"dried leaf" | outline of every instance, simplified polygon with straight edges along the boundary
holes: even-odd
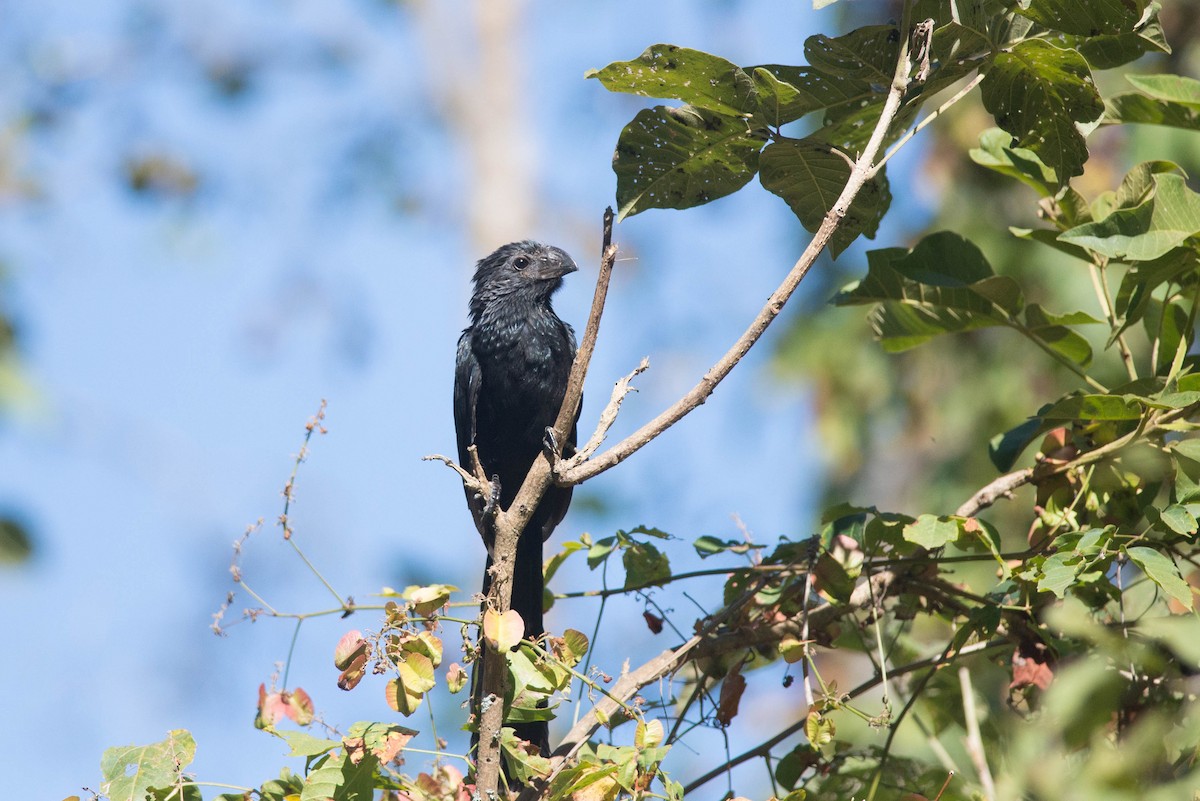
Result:
[[[717,721],[723,726],[728,726],[737,714],[740,700],[746,688],[746,680],[741,674],[741,662],[734,665],[726,676],[722,685],[716,717]]]

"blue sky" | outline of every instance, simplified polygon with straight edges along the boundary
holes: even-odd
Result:
[[[0,418],[0,506],[24,518],[36,539],[33,561],[0,573],[9,658],[0,662],[0,750],[6,761],[5,798],[58,798],[99,786],[99,758],[106,746],[155,741],[172,728],[190,728],[200,744],[195,769],[205,780],[256,785],[287,764],[282,743],[252,728],[257,687],[286,655],[292,627],[271,621],[237,625],[219,640],[207,627],[227,588],[231,544],[250,522],[267,519],[243,560],[248,579],[280,609],[323,609],[327,597],[271,527],[305,422],[326,398],[328,435],[317,439],[298,479],[293,520],[300,544],[340,591],[365,602],[382,587],[441,580],[474,590],[483,556],[452,473],[420,457],[453,450],[450,392],[454,345],[463,324],[473,253],[464,233],[462,198],[472,190],[458,150],[427,105],[443,75],[430,73],[406,10],[384,2],[267,1],[222,4],[159,0],[80,3],[9,0],[0,34],[6,170],[37,188],[33,197],[6,188],[0,218],[1,299],[20,327],[22,367],[30,394]],[[721,54],[738,63],[801,62],[803,37],[836,24],[800,3],[625,2],[604,5],[528,3],[525,41],[538,132],[536,178],[547,213],[526,236],[561,244],[581,263],[555,302],[561,315],[582,327],[595,273],[600,211],[613,197],[612,148],[620,129],[643,103],[607,92],[582,74],[663,40]],[[801,250],[805,234],[781,201],[753,185],[733,197],[689,212],[648,212],[617,227],[622,250],[580,427],[587,430],[614,380],[648,354],[652,363],[613,434],[630,431],[687,390],[742,329]],[[700,410],[629,462],[585,487],[558,538],[649,524],[681,536],[669,553],[686,565],[695,536],[738,537],[734,513],[762,540],[807,535],[821,479],[802,388],[771,383],[764,353],[753,354]],[[351,621],[322,620],[303,629],[292,674],[332,724],[390,715],[378,685],[343,694],[334,687],[332,646],[349,624],[369,629],[375,621],[364,613]],[[126,160],[155,155],[177,159],[200,176],[195,195],[155,199],[137,195],[122,178]],[[642,633],[639,602],[610,610],[600,640],[642,639],[645,653],[670,645]],[[246,91],[231,100],[216,91],[205,70],[230,60],[253,64]],[[560,604],[547,623],[591,630],[595,606]],[[596,586],[597,576],[575,568],[557,586]],[[678,764],[713,762],[703,744]],[[458,711],[443,699],[438,720],[453,721]],[[695,611],[676,604],[679,622],[689,626]]]

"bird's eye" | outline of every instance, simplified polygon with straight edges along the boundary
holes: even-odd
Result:
[[[530,259],[525,256],[519,256],[513,260],[513,267],[518,270],[524,270],[530,263]]]

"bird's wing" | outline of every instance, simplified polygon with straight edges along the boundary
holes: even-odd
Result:
[[[476,439],[476,408],[482,379],[480,366],[471,346],[469,331],[464,331],[458,343],[455,374],[453,408],[457,439],[459,464],[465,469],[469,469],[468,450]]]

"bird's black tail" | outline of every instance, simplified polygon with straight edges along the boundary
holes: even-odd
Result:
[[[524,623],[524,637],[532,641],[543,634],[543,606],[544,584],[542,562],[542,525],[531,522],[523,532],[519,540],[514,566],[511,606],[521,617]],[[544,721],[511,724],[516,736],[537,746],[543,756],[549,756],[548,724]],[[481,660],[477,662],[472,675],[472,707],[478,712],[483,691],[482,682],[484,671],[483,660],[493,658],[484,648]],[[486,596],[490,588],[492,560],[489,556],[484,576],[482,592]],[[471,745],[474,752],[479,740],[478,731],[472,734]]]

